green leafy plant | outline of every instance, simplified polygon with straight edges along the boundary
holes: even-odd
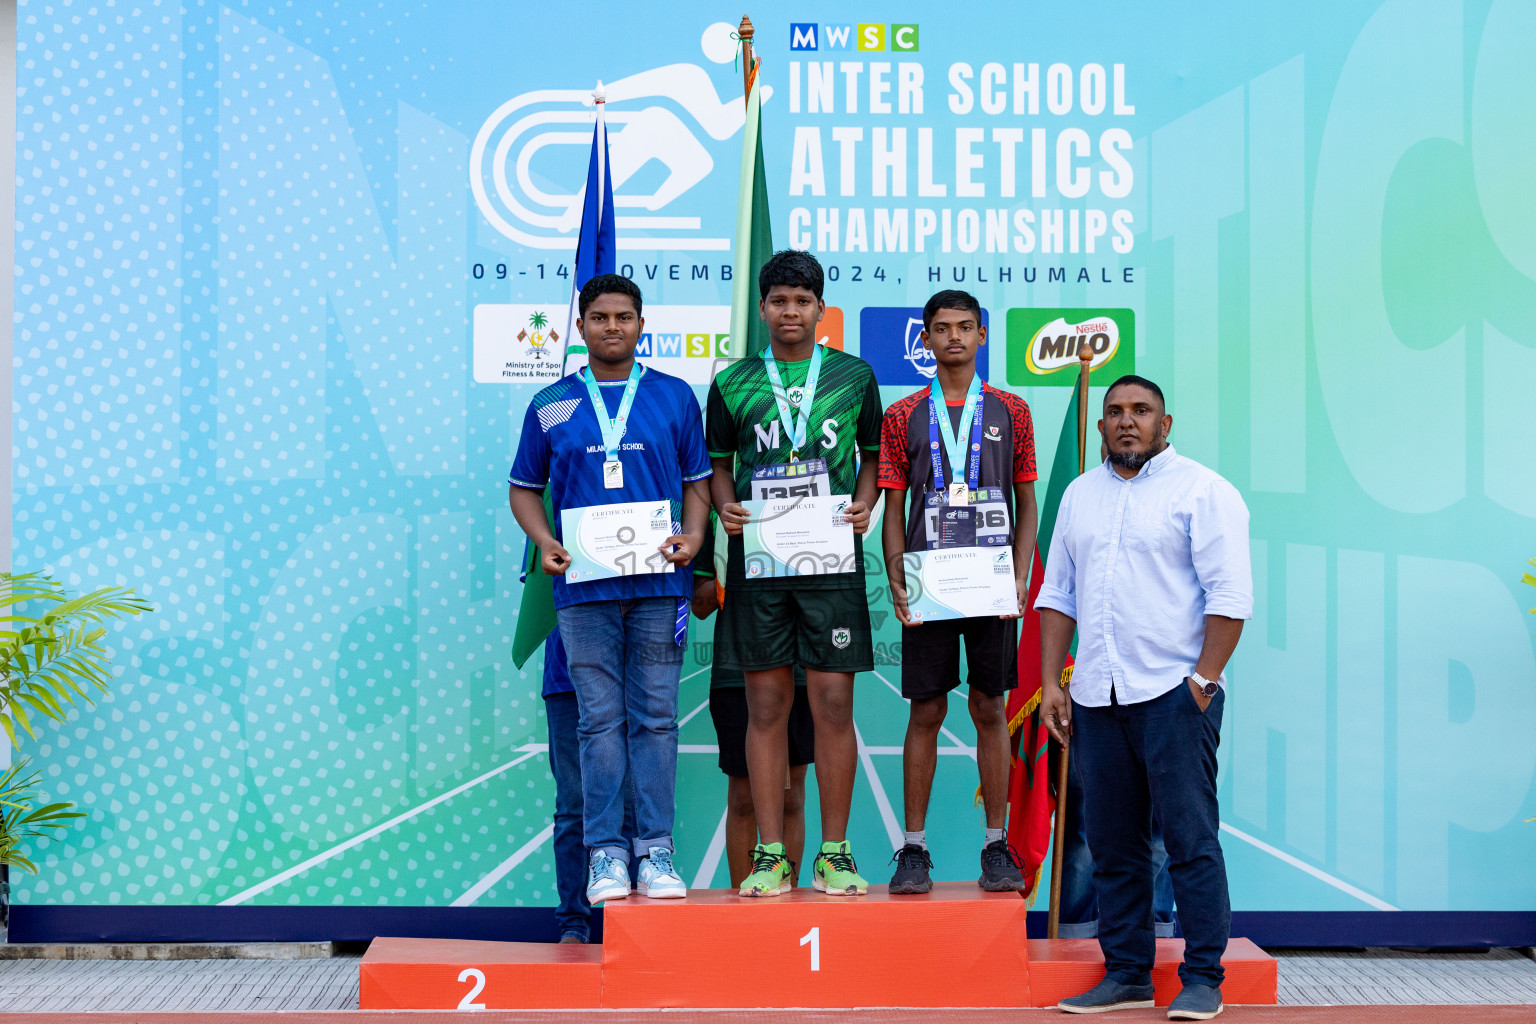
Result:
[[[79,812],[71,811],[69,803],[56,803],[38,807],[31,806],[39,791],[40,772],[21,774],[27,763],[24,759],[0,774],[0,865],[14,865],[36,875],[37,868],[21,851],[23,840],[53,835],[67,827],[67,820],[86,816]]]
[[[18,730],[33,739],[42,720],[64,723],[71,708],[94,704],[93,693],[105,693],[110,685],[110,658],[104,644],[108,624],[153,609],[129,588],[107,587],[71,598],[62,584],[41,573],[0,574],[0,720],[0,724],[13,747],[17,745]],[[40,773],[25,773],[29,761],[23,757],[0,774],[0,866],[12,864],[35,873],[35,865],[21,853],[22,840],[56,834],[71,819],[83,816],[65,802],[33,807],[39,788]]]

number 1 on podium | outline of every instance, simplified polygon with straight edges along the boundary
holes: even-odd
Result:
[[[819,926],[811,928],[799,941],[800,946],[810,945],[810,971],[819,972],[820,968],[819,945]]]

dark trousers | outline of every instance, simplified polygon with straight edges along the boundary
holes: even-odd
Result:
[[[579,708],[574,692],[550,694],[544,699],[548,728],[549,762],[556,789],[553,842],[558,903],[556,921],[560,935],[575,933],[585,942],[590,938],[592,909],[586,897],[588,877],[588,854],[583,835],[583,797],[578,732]],[[625,799],[624,836],[627,843],[634,835],[633,800]]]
[[[1225,977],[1221,962],[1230,932],[1230,908],[1225,863],[1218,836],[1217,749],[1225,692],[1219,690],[1203,714],[1187,683],[1181,682],[1167,693],[1146,702],[1090,708],[1074,702],[1072,758],[1081,768],[1086,808],[1085,818],[1099,904],[1099,938],[1108,976],[1126,985],[1150,984],[1154,955],[1152,817],[1154,810],[1161,824],[1178,911],[1186,946],[1179,974],[1183,983],[1219,987]]]

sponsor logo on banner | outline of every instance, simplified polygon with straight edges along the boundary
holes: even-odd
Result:
[[[838,50],[914,52],[919,51],[919,28],[918,24],[850,23],[834,24],[790,23],[790,50],[797,51]]]
[[[878,382],[883,386],[924,386],[934,379],[938,363],[922,342],[923,321],[921,307],[865,307],[860,313],[860,354],[874,369]],[[988,370],[988,344],[978,349],[977,366],[985,380]],[[981,320],[983,328],[989,326],[989,314],[983,307]]]
[[[1096,379],[1106,384],[1125,373],[1134,373],[1134,314],[1132,310],[1099,308],[1041,309],[1015,308],[1007,312],[1007,382],[1012,385],[1035,386],[1071,386],[1076,379],[1079,348],[1086,342],[1094,353],[1089,367]]]
[[[474,310],[474,379],[479,383],[548,384],[586,364],[585,349],[579,343],[563,361],[564,346],[554,325],[565,321],[567,306],[516,304],[478,304]],[[637,341],[636,356],[649,367],[676,376],[694,385],[707,385],[730,360],[729,305],[646,305],[643,312],[644,329]],[[843,349],[843,313],[839,307],[828,307],[818,330],[818,341],[832,348]]]

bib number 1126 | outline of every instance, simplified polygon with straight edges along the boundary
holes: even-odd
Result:
[[[820,968],[820,953],[819,926],[810,929],[799,941],[800,946],[810,945],[810,971],[819,972]]]

